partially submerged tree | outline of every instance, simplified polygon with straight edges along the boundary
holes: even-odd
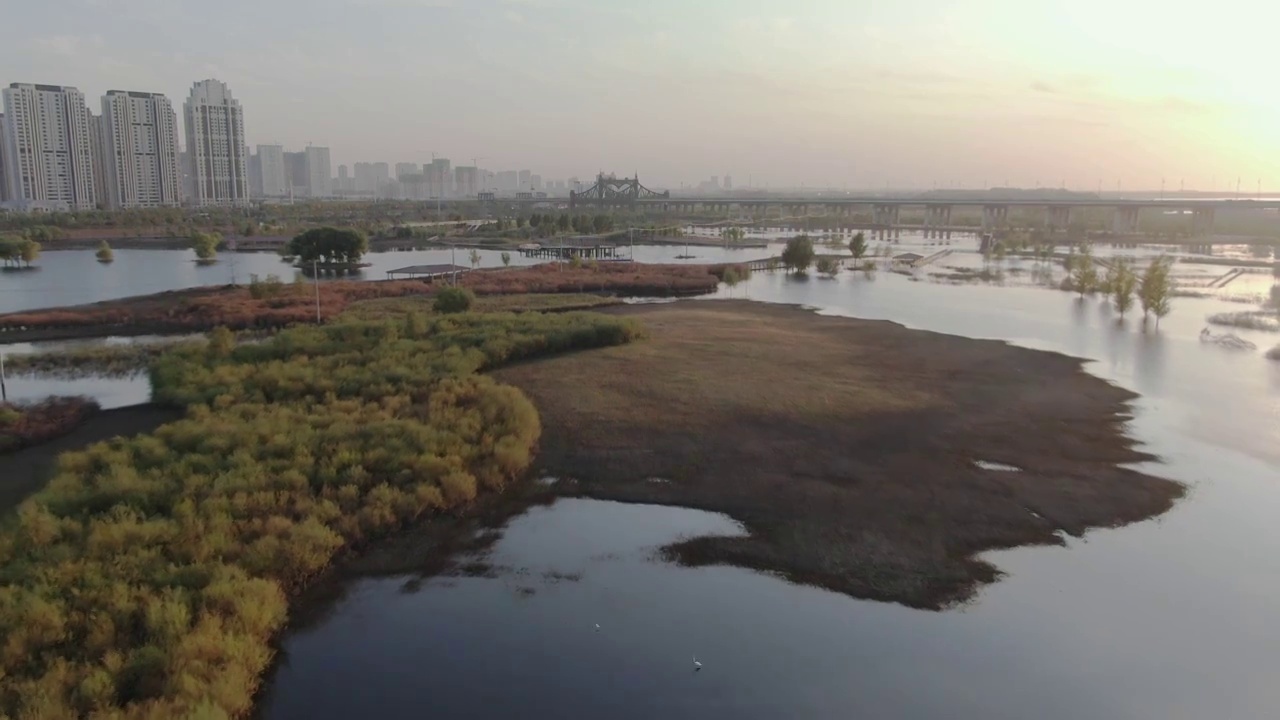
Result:
[[[1171,262],[1167,257],[1162,256],[1152,260],[1144,272],[1138,287],[1138,295],[1144,314],[1144,321],[1151,313],[1157,317],[1156,326],[1158,329],[1160,319],[1171,311],[1172,283],[1170,278]]]
[[[99,262],[104,264],[113,262],[114,258],[114,254],[113,251],[106,240],[103,240],[100,245],[95,254],[96,257]]]
[[[850,241],[848,246],[854,260],[860,262],[862,258],[866,256],[869,249],[864,232],[858,231]]]
[[[1068,269],[1070,273],[1072,286],[1082,297],[1086,294],[1094,291],[1098,282],[1097,272],[1090,246],[1084,243],[1078,253],[1073,254],[1068,260]]]
[[[1135,291],[1138,283],[1138,279],[1127,261],[1123,260],[1117,260],[1110,273],[1111,277],[1110,282],[1113,303],[1122,318],[1133,305]]]
[[[803,234],[790,239],[782,253],[782,262],[789,270],[798,274],[804,274],[813,263],[815,256],[814,246],[810,237]]]
[[[817,259],[816,268],[818,272],[830,278],[834,278],[839,273],[840,267],[839,262],[833,258],[829,257],[822,257]]]

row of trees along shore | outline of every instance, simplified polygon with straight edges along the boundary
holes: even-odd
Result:
[[[207,344],[177,349],[159,359],[151,371],[155,402],[186,407],[185,418],[133,439],[116,439],[62,455],[50,483],[0,526],[0,718],[244,718],[274,651],[271,642],[287,620],[288,599],[345,550],[357,549],[407,524],[468,504],[481,493],[496,492],[526,472],[541,431],[537,411],[518,389],[497,383],[480,371],[529,357],[628,342],[641,333],[632,320],[586,313],[546,314],[407,314],[397,319],[294,327],[263,343],[237,345],[229,330],[214,331]]]

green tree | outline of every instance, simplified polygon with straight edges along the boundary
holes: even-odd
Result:
[[[557,220],[556,224],[560,232],[567,232],[573,228],[573,223],[571,217],[566,213],[562,213]]]
[[[804,274],[813,263],[815,256],[814,246],[810,237],[803,234],[790,239],[782,253],[782,262],[789,270],[798,274]]]
[[[433,307],[436,312],[444,314],[465,312],[471,308],[475,300],[474,294],[471,290],[464,288],[451,287],[442,289],[436,296]]]
[[[834,278],[839,273],[840,267],[838,261],[830,257],[819,257],[816,262],[816,268],[818,272],[830,278]]]
[[[1172,284],[1170,279],[1171,261],[1163,256],[1152,260],[1146,269],[1140,281],[1138,289],[1138,297],[1143,309],[1145,320],[1151,313],[1157,317],[1156,325],[1158,329],[1160,319],[1169,313],[1171,309]]]
[[[114,259],[114,255],[113,251],[106,240],[103,240],[99,246],[95,254],[97,259],[100,263],[111,263]]]
[[[477,249],[472,249],[469,253],[469,260],[471,265],[473,269],[477,268],[481,261],[481,257]]]
[[[319,263],[329,265],[356,265],[368,249],[368,240],[364,234],[355,230],[330,227],[322,227],[308,230],[292,238],[289,244],[289,252],[294,255],[304,264]]]
[[[728,245],[735,245],[739,244],[745,239],[745,231],[739,227],[731,227],[722,229],[721,236]]]
[[[216,258],[217,250],[221,240],[220,236],[215,233],[209,233],[197,231],[191,235],[191,245],[199,262],[206,263],[212,263]]]
[[[733,289],[740,281],[740,277],[735,267],[731,266],[726,268],[722,276],[722,281],[730,288],[730,296],[732,296]]]
[[[501,253],[501,260],[504,266],[505,267],[509,267],[511,263],[511,254],[505,251]]]
[[[42,248],[41,243],[30,239],[23,241],[19,249],[19,256],[21,260],[26,267],[30,267],[33,262],[39,258]]]
[[[867,253],[869,248],[864,232],[858,231],[849,242],[849,249],[855,261],[860,261]]]
[[[1075,254],[1068,260],[1072,286],[1082,297],[1086,294],[1094,291],[1098,283],[1097,271],[1089,244],[1083,244],[1079,252]]]
[[[1111,291],[1114,304],[1122,318],[1133,305],[1135,291],[1138,283],[1138,279],[1127,261],[1123,260],[1117,260],[1114,266],[1115,270],[1111,282]]]

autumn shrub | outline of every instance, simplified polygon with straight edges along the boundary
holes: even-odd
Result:
[[[434,302],[433,309],[440,313],[457,313],[464,312],[470,309],[475,301],[475,294],[466,288],[451,287],[443,289],[437,293]]]
[[[0,454],[37,444],[67,433],[82,423],[99,410],[98,404],[91,399],[83,397],[53,397],[37,403],[19,404],[0,403]]]
[[[537,411],[523,394],[476,371],[540,354],[627,342],[641,332],[629,319],[584,314],[467,314],[349,322],[291,328],[260,344],[233,346],[221,341],[175,348],[153,364],[152,379],[155,401],[187,406],[186,417],[146,435],[100,443],[61,456],[51,481],[0,526],[0,717],[51,718],[94,716],[119,718],[244,717],[273,654],[271,642],[287,621],[287,599],[340,555],[435,513],[449,511],[502,488],[528,470],[541,433]]]

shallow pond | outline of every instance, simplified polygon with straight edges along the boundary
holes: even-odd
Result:
[[[1280,581],[1280,365],[1255,352],[1233,353],[1197,340],[1206,315],[1236,306],[1216,300],[1179,299],[1157,333],[1132,318],[1121,322],[1098,300],[1041,289],[929,284],[882,272],[869,282],[859,274],[803,281],[761,272],[733,295],[815,306],[828,313],[894,320],[910,327],[987,338],[1090,358],[1089,371],[1141,393],[1129,431],[1162,460],[1143,469],[1191,484],[1189,496],[1161,518],[1120,529],[1095,531],[1063,548],[1024,548],[990,554],[1007,575],[965,607],[937,614],[853,599],[733,568],[683,569],[653,559],[655,548],[689,534],[738,532],[724,517],[684,510],[566,500],[515,519],[494,551],[495,578],[430,578],[417,589],[408,578],[359,581],[319,624],[286,635],[284,661],[262,706],[266,718],[339,718],[376,712],[381,717],[827,717],[1020,719],[1139,718],[1181,719],[1274,717],[1280,705],[1280,626],[1273,611]],[[1264,349],[1275,343],[1266,333],[1241,332]],[[705,667],[693,673],[694,653]]]

